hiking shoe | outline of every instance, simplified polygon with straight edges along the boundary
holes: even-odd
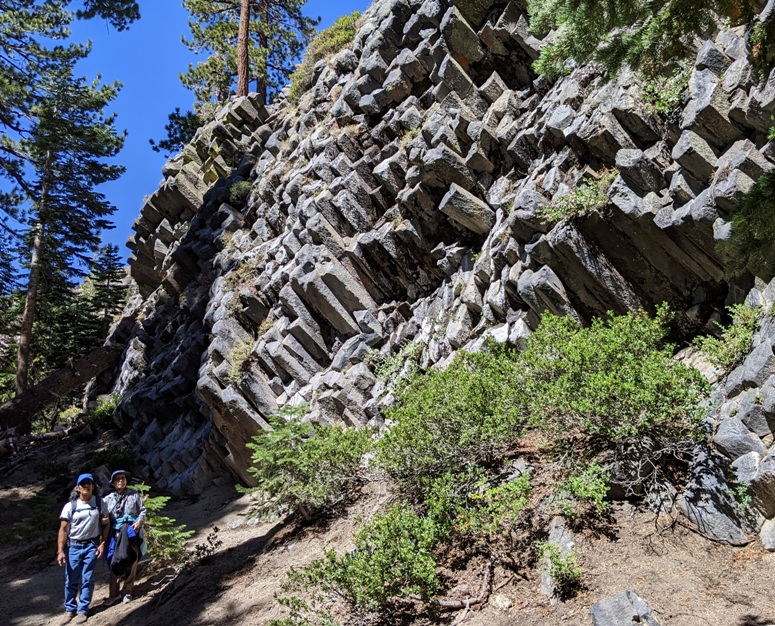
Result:
[[[131,594],[125,594],[123,598],[123,603],[128,603],[132,601],[132,599],[133,599]]]
[[[63,626],[70,623],[76,615],[76,611],[66,611],[62,619],[59,623],[62,626]]]
[[[109,596],[102,602],[102,606],[109,607],[114,605],[120,601],[122,599],[118,596]]]
[[[86,623],[88,618],[87,614],[83,613],[79,613],[76,617],[73,623],[76,624],[84,624]]]

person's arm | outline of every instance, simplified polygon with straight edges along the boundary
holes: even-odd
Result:
[[[98,545],[96,555],[98,559],[102,557],[107,548],[107,543],[109,538],[111,525],[109,524],[101,524],[100,528],[101,534],[101,543]],[[108,515],[108,511],[107,506],[103,500],[102,506],[103,510],[100,512],[103,517]]]
[[[57,555],[56,559],[57,563],[60,567],[65,565],[66,561],[66,555],[65,551],[67,546],[67,541],[69,522],[65,519],[60,519],[60,528],[58,533],[57,548]]]
[[[136,532],[140,530],[144,524],[145,519],[146,515],[146,508],[144,504],[144,500],[141,494],[135,493],[135,498],[138,504],[139,512],[133,525]]]

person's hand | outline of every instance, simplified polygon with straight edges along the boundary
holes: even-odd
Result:
[[[136,533],[139,532],[143,525],[141,521],[136,521],[132,526]]]
[[[64,552],[62,551],[58,551],[56,559],[57,563],[60,567],[64,566],[66,562],[66,557]]]
[[[96,553],[96,556],[98,559],[101,558],[105,549],[105,542],[103,542],[98,545]]]

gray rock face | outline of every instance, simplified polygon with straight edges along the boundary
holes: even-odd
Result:
[[[292,107],[283,98],[265,108],[254,94],[230,101],[163,170],[164,180],[142,206],[129,244],[131,273],[142,300],[125,318],[126,357],[113,380],[102,380],[92,393],[117,391],[124,397],[118,414],[156,486],[191,494],[214,481],[250,481],[245,443],[267,426],[268,415],[288,404],[309,407],[310,419],[354,425],[381,423],[380,407],[392,401],[390,384],[377,380],[366,364],[372,351],[394,355],[408,342],[415,342],[423,369],[447,362],[459,349],[480,346],[486,336],[522,345],[545,310],[587,322],[609,310],[621,313],[669,301],[680,329],[696,333],[743,288],[728,283],[715,244],[729,234],[729,211],[760,175],[772,169],[773,151],[764,141],[775,105],[775,81],[755,82],[743,39],[735,31],[723,31],[699,49],[685,103],[670,124],[648,110],[638,78],[626,72],[609,82],[593,67],[580,67],[553,84],[534,75],[531,64],[545,44],[530,33],[524,2],[481,0],[378,0],[366,13],[353,45],[315,67],[315,86]],[[775,515],[775,494],[769,462],[775,401],[771,331],[762,330],[749,357],[720,383],[720,400],[712,411],[716,450],[726,455],[705,483],[698,475],[683,500],[686,514],[710,534],[733,542],[746,540],[749,530],[726,495],[732,466],[739,481],[750,482],[756,510],[767,516]],[[618,170],[601,209],[554,221],[546,216],[553,204],[573,193],[581,179],[596,179],[614,166]],[[252,185],[243,207],[231,205],[231,186],[246,179]],[[762,287],[757,298],[769,307],[774,297]]]

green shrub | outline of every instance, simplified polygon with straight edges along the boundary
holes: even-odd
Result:
[[[532,490],[529,473],[525,473],[511,480],[494,486],[480,482],[480,488],[468,495],[468,508],[458,513],[455,525],[457,531],[467,535],[480,536],[491,542],[498,535],[508,537],[520,520],[522,511],[526,506]]]
[[[196,532],[192,530],[187,530],[185,525],[176,525],[176,520],[160,514],[170,498],[166,496],[149,497],[150,487],[144,484],[140,484],[130,487],[143,495],[146,509],[146,516],[143,528],[145,532],[149,556],[152,560],[155,567],[161,568],[165,566],[185,563],[190,558],[190,554],[185,547],[185,542]]]
[[[726,327],[718,325],[722,332],[720,337],[708,336],[701,336],[694,339],[693,345],[706,354],[708,358],[714,365],[729,370],[741,362],[750,349],[753,336],[758,327],[758,309],[744,304],[739,304],[726,307],[732,317],[732,324]]]
[[[584,179],[570,192],[543,208],[541,212],[543,219],[549,222],[555,222],[568,217],[581,217],[597,211],[602,211],[609,203],[607,192],[619,171],[615,169],[602,171],[597,179],[590,178]]]
[[[273,430],[259,434],[247,446],[252,452],[252,467],[248,470],[256,480],[256,486],[246,490],[257,498],[252,513],[262,515],[271,512],[291,510],[300,512],[305,519],[310,520],[314,514],[327,511],[345,499],[362,480],[359,469],[363,457],[371,447],[371,434],[370,430],[315,424],[302,421],[301,416],[307,407],[283,409],[269,419]]]
[[[408,341],[401,346],[395,354],[388,356],[382,356],[376,351],[372,351],[367,355],[366,363],[374,372],[377,379],[391,386],[400,386],[417,374],[419,370],[419,361],[424,345],[417,341]]]
[[[545,542],[538,545],[540,558],[547,560],[549,567],[549,573],[555,584],[556,593],[560,598],[565,599],[572,596],[576,589],[580,586],[582,573],[582,569],[578,566],[576,556],[575,550],[571,550],[563,555],[559,546],[548,542]]]
[[[744,195],[736,205],[731,214],[731,231],[728,239],[718,242],[718,249],[724,255],[726,262],[726,271],[732,276],[739,275],[746,271],[765,280],[775,276],[775,171],[762,174],[749,192]]]
[[[672,121],[680,114],[689,82],[690,72],[684,68],[680,68],[669,76],[656,76],[647,81],[644,87],[644,97],[647,109],[650,113],[658,115]]]
[[[239,181],[231,185],[230,190],[230,203],[236,208],[241,208],[245,206],[252,187],[251,181],[244,180],[246,181]]]
[[[606,499],[609,489],[610,476],[598,463],[590,463],[582,473],[569,476],[567,480],[557,484],[554,489],[559,495],[559,506],[564,516],[575,519],[581,513],[579,505],[587,505],[597,514],[603,513],[608,506]]]
[[[242,377],[242,373],[246,370],[252,359],[254,345],[253,341],[241,341],[236,344],[229,354],[228,359],[231,363],[231,367],[229,372],[226,377],[227,381],[236,384],[240,382]]]
[[[666,306],[660,306],[655,319],[642,313],[594,319],[589,328],[580,328],[572,318],[545,314],[536,330],[529,339],[523,358],[527,373],[526,383],[531,423],[563,440],[586,439],[589,450],[632,446],[648,438],[659,450],[699,436],[698,427],[705,413],[702,403],[709,392],[709,386],[699,372],[674,361],[671,345],[663,343],[669,313]]]
[[[379,466],[398,482],[406,493],[423,493],[435,478],[471,465],[488,464],[500,457],[504,449],[515,440],[522,422],[520,388],[512,385],[518,363],[513,351],[492,346],[487,352],[476,354],[461,353],[446,370],[434,369],[424,375],[417,375],[399,392],[396,405],[386,411],[386,415],[394,424],[378,444],[377,457]]]
[[[308,47],[302,62],[290,77],[291,85],[289,96],[289,100],[296,101],[307,91],[312,87],[314,67],[318,61],[332,55],[341,50],[346,46],[351,43],[356,33],[356,24],[362,13],[356,11],[349,15],[342,16],[336,20],[332,26],[318,34],[312,41]]]
[[[121,400],[121,396],[117,394],[113,394],[100,400],[97,406],[87,412],[86,417],[86,422],[96,428],[105,428],[113,425],[112,417],[114,412]]]
[[[416,514],[408,504],[392,505],[386,513],[377,517],[358,532],[355,538],[355,549],[340,556],[332,551],[302,570],[293,570],[290,575],[292,583],[288,590],[316,588],[322,594],[338,597],[358,612],[385,611],[401,598],[418,596],[426,603],[438,590],[440,583],[436,570],[437,565],[434,549],[444,529],[438,528],[433,519]]]

